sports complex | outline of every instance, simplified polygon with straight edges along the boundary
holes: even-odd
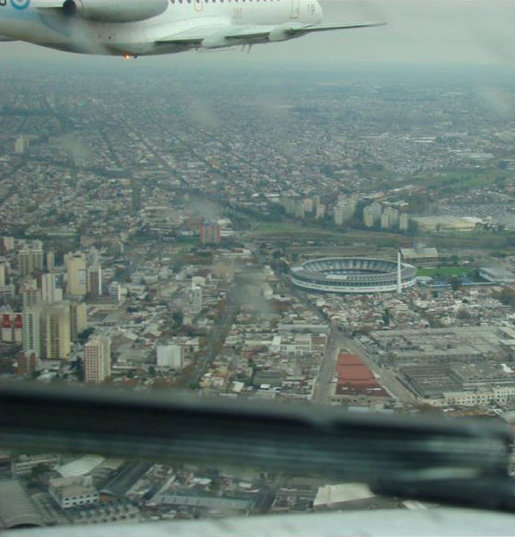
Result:
[[[372,293],[397,291],[416,285],[416,268],[409,264],[398,262],[368,258],[340,257],[310,260],[300,265],[292,267],[290,276],[292,283],[301,288],[312,291],[335,293]]]

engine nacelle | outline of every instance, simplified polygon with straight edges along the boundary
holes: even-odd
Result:
[[[211,49],[222,48],[231,46],[235,44],[234,42],[229,42],[224,35],[217,34],[211,35],[206,37],[202,42],[202,47],[207,49]]]
[[[287,33],[289,27],[278,27],[271,31],[268,36],[269,41],[273,42],[277,42],[287,40],[292,38],[292,36]]]
[[[68,16],[75,16],[86,20],[111,23],[124,22],[132,22],[144,20],[158,15],[164,12],[167,8],[168,3],[167,0],[65,0],[62,9],[64,14]]]

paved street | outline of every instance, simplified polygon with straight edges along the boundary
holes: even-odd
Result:
[[[325,404],[329,402],[330,388],[332,379],[333,379],[335,370],[336,362],[339,350],[337,338],[335,338],[333,330],[331,330],[325,354],[321,364],[312,399],[313,403]]]

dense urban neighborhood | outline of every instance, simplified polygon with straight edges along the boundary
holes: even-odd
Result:
[[[212,75],[207,86],[205,73],[177,75],[173,85],[164,85],[165,75],[137,80],[96,75],[40,76],[27,80],[13,70],[1,75],[0,90],[0,375],[3,380],[80,385],[99,384],[141,391],[185,390],[199,397],[217,396],[232,400],[272,400],[331,406],[353,412],[485,416],[513,424],[515,415],[515,119],[512,113],[500,114],[489,86],[470,86],[470,78],[410,76],[402,72],[380,77],[359,70],[342,75],[277,74],[265,80]],[[364,486],[252,469],[202,467],[179,461],[175,465],[65,453],[21,453],[0,451],[0,496],[10,499],[0,509],[0,525],[9,526],[17,508],[32,525],[77,524],[355,508],[414,508],[413,502],[376,496]],[[497,80],[504,99],[514,100],[513,79],[507,74]]]

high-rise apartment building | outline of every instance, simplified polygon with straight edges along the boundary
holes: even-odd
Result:
[[[110,375],[111,357],[111,341],[109,337],[105,336],[94,336],[89,339],[84,348],[84,365],[85,381],[97,383],[102,382]]]
[[[369,206],[365,207],[363,213],[363,217],[364,225],[367,227],[373,227],[375,223],[374,215],[373,211]]]
[[[18,254],[18,263],[20,272],[23,277],[30,274],[36,270],[43,270],[44,266],[44,253],[42,249],[23,248],[25,249],[20,250]]]
[[[296,199],[295,202],[294,215],[298,218],[304,218],[305,216],[305,212],[304,201],[301,199]]]
[[[202,288],[196,285],[192,285],[191,290],[191,310],[193,314],[197,314],[201,312],[202,308]]]
[[[93,298],[99,298],[102,294],[102,272],[100,263],[95,263],[94,265],[88,268],[88,292],[89,296]]]
[[[87,310],[86,303],[82,302],[70,302],[70,314],[71,336],[71,341],[77,341],[77,337],[79,333],[86,329],[87,325]]]
[[[15,244],[14,237],[10,236],[2,236],[0,242],[0,252],[5,253],[14,250]]]
[[[381,228],[384,229],[389,229],[391,226],[391,222],[390,215],[388,212],[384,212],[381,216],[380,223]]]
[[[2,342],[7,343],[12,343],[14,340],[13,329],[13,325],[10,313],[2,313],[2,322],[0,328],[0,338]]]
[[[2,313],[1,317],[2,321],[0,327],[0,341],[7,343],[13,343],[22,344],[23,319],[23,313]]]
[[[61,302],[63,299],[62,278],[61,274],[48,273],[42,275],[41,284],[42,302],[48,304],[53,304],[57,302]]]
[[[44,340],[45,358],[50,359],[65,359],[69,356],[71,348],[70,344],[71,340],[70,305],[68,301],[65,301],[49,305],[44,308]]]
[[[22,338],[23,352],[27,355],[34,354],[38,360],[43,356],[43,335],[44,323],[43,310],[42,306],[36,306],[26,309],[24,312],[24,319],[22,331]]]
[[[348,199],[337,204],[334,208],[333,217],[334,215],[334,221],[336,225],[342,225],[350,221],[354,215],[356,208],[356,204],[354,200]]]
[[[86,258],[84,254],[80,252],[68,255],[65,257],[65,261],[67,276],[67,293],[70,295],[80,297],[85,296],[87,292],[87,281],[86,262]]]
[[[23,310],[41,304],[42,300],[41,290],[35,287],[35,281],[34,286],[30,285],[23,288],[21,292],[23,304]]]
[[[122,298],[121,287],[119,283],[117,282],[112,282],[109,287],[109,294],[112,300],[116,303],[117,303],[121,302]]]
[[[51,251],[46,253],[46,269],[49,273],[50,272],[54,271],[55,267],[55,256],[54,252]]]
[[[6,283],[7,275],[7,267],[5,263],[0,263],[0,288],[1,288],[5,287]]]
[[[325,217],[326,211],[326,206],[322,204],[323,205],[317,205],[316,210],[316,216],[315,214],[316,219],[321,219]]]

